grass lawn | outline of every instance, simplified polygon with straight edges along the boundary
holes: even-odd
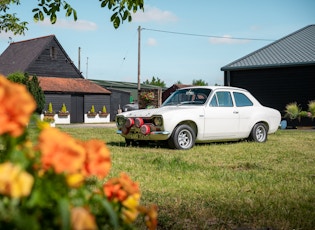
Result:
[[[204,144],[196,145],[193,149],[186,151],[173,150],[163,147],[125,147],[123,138],[116,134],[114,128],[60,128],[64,131],[79,139],[88,139],[95,138],[104,140],[111,151],[112,157],[112,167],[111,176],[115,176],[125,170],[132,178],[140,183],[142,194],[141,200],[143,204],[156,203],[159,208],[158,229],[314,229],[315,225],[315,131],[279,130],[275,135],[270,135],[267,142],[262,144],[247,142]],[[139,221],[138,229],[143,229]]]

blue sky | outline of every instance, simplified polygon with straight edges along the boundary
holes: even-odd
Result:
[[[58,13],[58,21],[54,26],[46,22],[34,23],[32,9],[36,7],[37,1],[22,0],[21,6],[11,7],[11,12],[16,12],[21,19],[29,22],[28,30],[24,36],[17,36],[0,32],[0,54],[8,47],[9,36],[14,42],[54,34],[74,63],[78,65],[78,47],[81,47],[81,70],[86,78],[91,79],[137,82],[138,60],[138,27],[141,26],[141,82],[153,77],[160,78],[168,87],[180,80],[184,84],[191,84],[193,80],[202,79],[210,85],[217,83],[223,85],[223,73],[220,68],[248,54],[269,44],[274,40],[279,39],[308,25],[315,24],[315,0],[201,0],[197,1],[187,0],[183,1],[167,0],[145,0],[145,11],[135,14],[131,23],[125,22],[118,29],[114,29],[110,21],[110,11],[100,7],[99,1],[67,0],[77,11],[79,21],[74,22],[71,18],[64,18],[64,12]],[[230,38],[240,38],[261,39],[263,40],[232,39]],[[172,33],[162,32],[167,31]]]

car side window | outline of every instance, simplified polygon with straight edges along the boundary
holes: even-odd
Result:
[[[210,102],[210,106],[215,107],[233,107],[232,97],[231,96],[230,92],[221,91],[223,92],[218,92],[215,94]]]
[[[242,93],[237,92],[233,92],[234,97],[237,108],[238,107],[253,106],[253,104],[251,100],[245,95]]]
[[[213,107],[218,107],[217,97],[215,93],[214,95],[210,102],[210,106]]]

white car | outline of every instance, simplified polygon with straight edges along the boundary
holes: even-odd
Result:
[[[176,91],[163,103],[161,107],[153,109],[145,109],[130,111],[118,114],[116,117],[117,133],[121,134],[125,139],[127,144],[137,141],[167,141],[169,146],[176,149],[190,149],[197,143],[224,141],[247,139],[258,142],[266,142],[268,134],[276,132],[280,124],[281,117],[280,112],[274,109],[263,106],[246,90],[232,87],[214,86],[195,86],[180,89]]]

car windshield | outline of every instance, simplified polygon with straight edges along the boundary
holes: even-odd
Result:
[[[189,105],[202,105],[206,102],[209,95],[211,91],[211,89],[205,88],[189,88],[187,89],[181,89],[176,91],[172,94],[170,96],[162,105],[162,106],[179,105],[184,105],[182,104]]]

